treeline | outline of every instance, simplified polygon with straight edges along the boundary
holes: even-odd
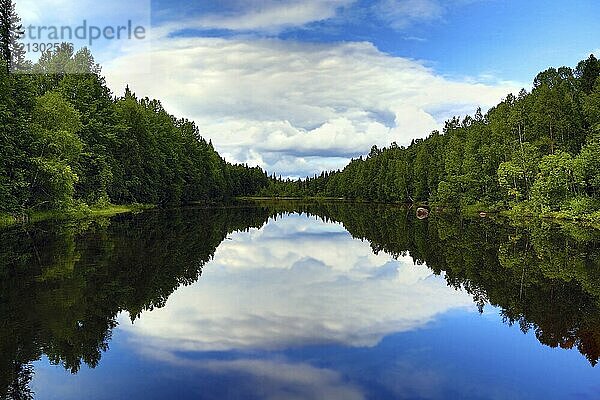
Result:
[[[272,181],[262,194],[271,196],[332,197],[387,202],[418,203],[428,202],[455,207],[478,204],[496,208],[517,207],[537,213],[560,211],[576,215],[600,210],[600,62],[592,54],[587,60],[581,61],[575,69],[564,67],[557,69],[551,68],[535,77],[531,93],[523,90],[516,96],[511,95],[484,115],[479,109],[476,114],[462,119],[454,118],[446,123],[442,133],[435,131],[423,140],[414,140],[409,147],[392,146],[384,149],[373,148],[367,157],[354,160],[342,170],[299,181]]]
[[[172,205],[201,201],[218,201],[237,196],[330,197],[384,202],[429,203],[456,208],[474,205],[484,209],[513,208],[522,213],[553,214],[600,219],[600,62],[592,55],[574,68],[551,68],[535,77],[531,93],[523,90],[516,96],[512,95],[483,115],[480,109],[474,116],[449,120],[441,133],[436,131],[406,147],[395,145],[380,150],[375,145],[368,156],[352,160],[345,169],[297,181],[269,178],[262,169],[228,164],[202,136],[193,122],[170,115],[157,100],[139,98],[127,88],[123,97],[115,97],[108,88],[89,50],[76,51],[66,44],[51,53],[45,53],[35,65],[27,62],[15,42],[14,32],[19,22],[12,0],[0,3],[0,214],[20,214],[25,212],[137,203]]]
[[[22,63],[20,71],[16,74],[0,54],[0,213],[14,214],[52,209],[70,209],[91,206],[104,206],[110,203],[122,204],[141,203],[162,205],[221,200],[234,196],[254,194],[267,184],[269,178],[261,169],[227,163],[201,135],[198,128],[193,122],[170,115],[157,100],[139,98],[127,88],[123,97],[113,96],[89,50],[84,49],[74,52],[72,46],[66,44],[54,52],[44,54],[36,64]]]

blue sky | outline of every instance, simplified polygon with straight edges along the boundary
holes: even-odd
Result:
[[[486,109],[498,103],[503,97],[524,87],[529,88],[535,74],[551,66],[573,65],[600,48],[600,5],[597,1],[407,0],[234,0],[209,1],[159,0],[106,1],[101,10],[90,0],[20,0],[21,8],[28,19],[47,24],[82,19],[115,24],[130,18],[149,26],[150,38],[145,43],[97,43],[91,49],[103,66],[110,87],[119,95],[127,84],[139,95],[161,99],[170,112],[195,120],[204,134],[228,160],[256,165],[283,176],[297,177],[342,167],[353,157],[368,153],[372,145],[386,146],[395,141],[401,145],[441,127],[446,118],[473,113],[478,106]]]
[[[397,56],[421,60],[441,74],[454,77],[490,75],[500,79],[529,83],[539,71],[551,66],[571,65],[600,47],[600,23],[600,2],[589,0],[568,2],[533,0],[529,1],[499,0],[396,1],[391,3],[413,3],[412,7],[425,4],[424,10],[414,17],[405,13],[387,18],[378,10],[379,0],[357,0],[340,3],[333,17],[297,26],[289,26],[273,32],[263,29],[234,30],[230,29],[200,29],[183,31],[188,35],[231,37],[241,33],[306,42],[368,41],[384,52]],[[179,0],[153,0],[154,23],[165,22],[165,14],[172,15],[182,8],[196,15],[244,15],[252,6],[241,6],[239,1],[192,2]],[[269,2],[257,2],[257,9]],[[402,21],[395,24],[394,19]]]

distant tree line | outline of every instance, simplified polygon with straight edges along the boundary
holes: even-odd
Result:
[[[331,197],[387,202],[418,203],[430,202],[453,207],[478,204],[503,208],[516,206],[537,213],[560,211],[576,215],[600,210],[600,63],[592,54],[588,59],[580,62],[575,69],[564,67],[557,69],[551,68],[535,77],[531,93],[523,90],[516,96],[511,95],[484,115],[479,109],[476,114],[463,119],[455,118],[447,122],[442,133],[435,131],[425,139],[414,140],[408,148],[392,144],[389,148],[379,149],[374,146],[368,156],[355,159],[342,170],[298,181],[273,180],[263,194],[272,196]]]

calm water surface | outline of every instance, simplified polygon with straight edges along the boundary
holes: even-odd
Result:
[[[405,209],[379,206],[323,205],[272,203],[257,206],[153,212],[89,222],[43,224],[2,230],[0,302],[0,398],[73,399],[510,399],[600,399],[600,370],[594,367],[600,355],[600,234],[580,227],[532,223],[522,226],[445,216],[417,222]]]

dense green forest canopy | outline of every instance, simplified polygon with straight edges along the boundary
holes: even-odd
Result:
[[[75,52],[71,45],[64,44],[53,52],[45,52],[35,64],[25,60],[24,54],[15,37],[20,25],[13,1],[7,0],[0,3],[0,212],[13,214],[52,209],[67,209],[116,203],[178,204],[195,201],[221,200],[229,197],[253,194],[268,183],[267,175],[261,169],[227,163],[201,135],[197,126],[189,120],[177,118],[167,113],[159,101],[138,97],[127,88],[123,97],[114,96],[106,85],[99,66],[87,48]]]
[[[114,97],[99,73],[100,69],[87,49],[74,52],[72,46],[64,45],[59,51],[45,54],[31,69],[31,73],[10,74],[4,67],[0,70],[0,212],[14,213],[29,210],[62,209],[88,205],[141,203],[160,204],[177,204],[194,201],[218,200],[235,196],[255,193],[269,179],[261,169],[228,164],[200,134],[198,127],[191,121],[174,117],[166,112],[158,100],[140,99],[127,88],[123,97]]]
[[[486,208],[495,207],[500,208],[515,207],[538,214],[560,211],[569,215],[591,214],[600,208],[600,62],[592,55],[574,68],[549,68],[534,79],[532,92],[523,90],[516,96],[511,94],[503,101],[484,115],[480,110],[473,116],[447,121],[442,133],[435,131],[425,139],[414,140],[407,148],[395,144],[383,149],[373,147],[369,155],[354,160],[342,170],[299,181],[273,180],[262,193],[269,196],[330,197],[386,202],[419,203],[429,202],[452,207],[480,204]]]

